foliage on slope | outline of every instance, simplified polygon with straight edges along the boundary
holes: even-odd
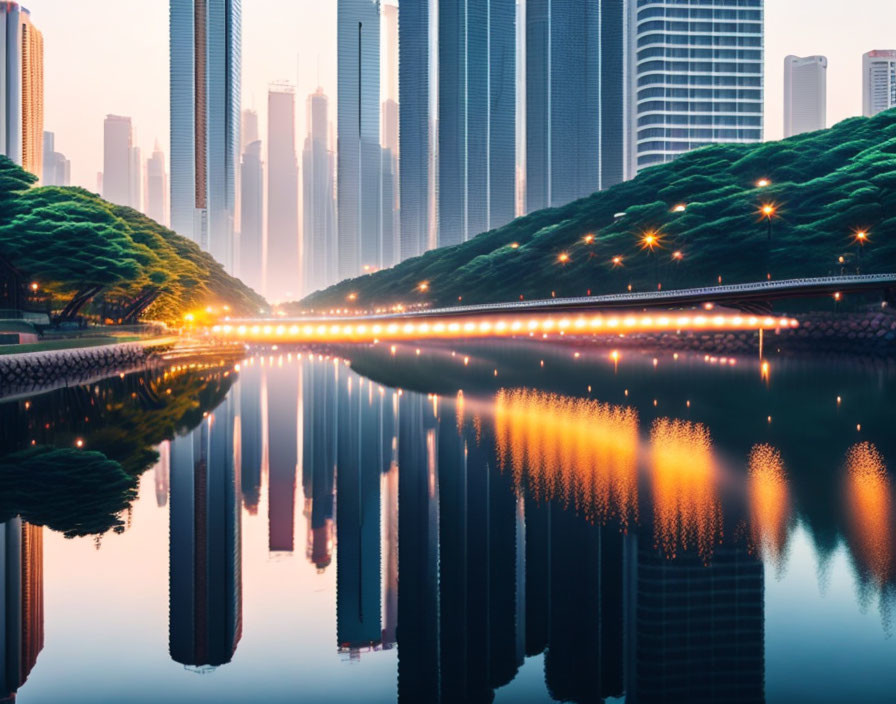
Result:
[[[0,157],[0,257],[65,303],[59,318],[69,319],[91,301],[94,309],[116,319],[132,321],[143,315],[156,319],[176,320],[190,309],[210,304],[227,305],[238,313],[255,313],[266,304],[261,297],[236,279],[226,274],[222,266],[190,240],[180,236],[133,209],[112,204],[81,188],[32,187],[36,179],[4,157]]]
[[[896,109],[871,118],[851,118],[830,129],[758,145],[715,145],[685,154],[673,162],[644,170],[637,178],[561,207],[535,212],[460,245],[429,252],[384,271],[344,282],[305,298],[300,308],[344,307],[350,294],[356,294],[356,306],[421,303],[444,305],[496,301],[580,295],[643,290],[717,284],[762,280],[768,272],[776,279],[855,271],[860,254],[853,233],[864,228],[871,234],[860,259],[862,272],[896,271]],[[760,208],[767,203],[775,205],[771,241]],[[651,251],[643,241],[650,232],[659,237],[659,246]],[[756,186],[762,178],[772,181],[769,187]],[[674,210],[679,203],[687,206],[681,213]],[[418,285],[429,282],[425,292]]]

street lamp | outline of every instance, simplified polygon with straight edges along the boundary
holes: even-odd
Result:
[[[418,286],[419,291],[424,292],[425,292],[429,289],[429,285],[427,281],[422,281]]]
[[[771,185],[771,181],[767,178],[760,178],[755,184],[757,188],[763,188],[767,187]]]
[[[768,225],[768,240],[771,241],[772,237],[772,219],[775,215],[777,210],[775,205],[770,203],[761,205],[760,212],[764,218],[766,218]]]
[[[595,238],[593,234],[587,234],[583,239],[584,243],[589,244],[593,243]]]
[[[558,262],[562,264],[567,264],[565,263],[569,262],[570,258],[568,254],[564,252],[565,253],[561,253],[558,257]]]
[[[655,231],[648,231],[643,236],[641,240],[641,248],[647,251],[648,257],[654,250],[654,249],[660,246],[660,241],[658,233]],[[658,278],[658,264],[656,258],[654,258],[653,263],[654,276],[653,276],[655,284],[659,285]]]
[[[618,267],[622,265],[623,260],[621,256],[614,256],[612,259],[612,263],[614,268]]]

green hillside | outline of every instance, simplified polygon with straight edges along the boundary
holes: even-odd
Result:
[[[306,298],[295,308],[326,308],[349,305],[365,308],[393,303],[443,305],[484,302],[579,295],[643,290],[703,285],[761,280],[769,273],[775,279],[836,273],[896,271],[896,109],[871,118],[851,118],[827,130],[758,145],[715,145],[686,154],[671,163],[644,170],[637,178],[559,208],[538,211],[458,246],[430,252],[384,271],[343,282]],[[867,230],[869,236],[861,254],[854,233]],[[768,220],[760,210],[770,203],[774,208],[769,241]],[[648,247],[650,234],[657,238],[656,247]],[[766,179],[772,184],[761,188],[759,180]]]
[[[2,280],[0,308],[49,306],[59,321],[67,321],[84,312],[115,321],[134,322],[141,317],[170,321],[180,319],[188,311],[210,305],[227,306],[238,314],[254,314],[267,305],[263,298],[224,271],[223,267],[193,242],[164,227],[135,210],[112,204],[81,188],[33,187],[36,178],[0,155],[0,273]],[[40,302],[34,302],[30,286],[37,283]]]

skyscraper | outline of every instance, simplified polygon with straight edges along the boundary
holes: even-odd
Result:
[[[785,58],[784,67],[784,136],[788,137],[798,134],[823,129],[826,125],[826,83],[828,60],[823,56],[798,57],[790,55]]]
[[[438,22],[439,101],[438,128],[438,202],[439,221],[438,244],[442,246],[465,242],[477,234],[505,224],[515,216],[516,145],[515,140],[516,88],[515,63],[516,45],[515,30],[516,0],[460,0],[453,3],[440,3]]]
[[[241,49],[241,0],[170,0],[170,114],[171,148],[170,200],[172,229],[192,239],[209,252],[230,272],[233,266],[233,238],[237,166],[239,161]]]
[[[189,667],[215,667],[230,662],[242,634],[242,600],[239,477],[234,462],[233,400],[225,400],[200,426],[186,435],[175,438],[172,444],[170,461],[169,648],[172,659]]]
[[[168,210],[168,199],[167,176],[165,164],[165,156],[156,142],[152,155],[146,162],[146,196],[145,209],[147,216],[164,226],[168,226],[169,217]]]
[[[763,0],[719,0],[708,6],[701,0],[684,0],[671,4],[658,0],[641,0],[630,4],[629,87],[628,176],[633,176],[642,168],[670,161],[684,152],[709,144],[724,142],[757,143],[763,138]]]
[[[43,164],[44,98],[43,40],[41,32],[32,24],[29,11],[14,2],[0,2],[0,59],[0,153],[5,155],[28,171],[38,176],[42,176]]]
[[[863,55],[863,114],[869,117],[889,108],[896,106],[896,50],[874,50]]]
[[[131,117],[111,115],[106,116],[104,123],[103,189],[102,195],[105,200],[124,206],[132,206],[132,166],[133,131]]]
[[[337,25],[338,142],[337,146],[338,200],[338,278],[347,278],[381,266],[381,180],[382,176],[380,138],[380,0],[337,0]]]
[[[262,153],[262,143],[257,139],[247,144],[242,154],[240,181],[241,192],[239,277],[254,290],[259,292],[264,290],[264,185]]]
[[[381,119],[382,128],[381,143],[383,148],[382,163],[382,254],[384,267],[392,266],[400,260],[400,235],[399,131],[398,76],[399,45],[398,40],[398,5],[382,4],[383,35],[384,39],[382,50],[385,80]]]
[[[328,98],[319,87],[307,100],[307,119],[308,131],[303,150],[303,292],[311,293],[337,281],[336,258],[337,254],[335,202],[334,197],[334,158],[328,144]]]
[[[624,168],[625,124],[624,43],[624,0],[597,0],[588,4],[575,0],[526,0],[526,212],[560,206],[622,181]]]
[[[300,243],[298,220],[298,166],[295,141],[295,89],[291,84],[272,84],[268,94],[268,227],[265,293],[272,301],[296,300],[302,292]]]
[[[142,173],[143,169],[141,149],[135,144],[129,149],[129,205],[136,210],[143,211],[143,182]]]
[[[43,140],[43,166],[42,185],[49,186],[69,186],[71,177],[71,164],[64,154],[55,151],[55,134],[45,130]]]
[[[404,3],[399,13],[399,136],[401,160],[399,179],[400,183],[400,261],[418,255],[435,245],[437,228],[436,205],[437,126],[433,93],[437,86],[437,45],[430,31],[437,27],[437,5],[427,1]]]

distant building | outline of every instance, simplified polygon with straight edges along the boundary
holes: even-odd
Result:
[[[111,115],[106,116],[104,123],[103,189],[101,194],[105,200],[124,206],[133,206],[132,198],[133,140],[133,130],[131,117]]]
[[[763,139],[763,0],[717,0],[710,5],[701,0],[679,0],[673,4],[660,0],[640,0],[629,4],[630,48],[628,52],[629,99],[628,176],[633,176],[644,167],[665,163],[690,150],[714,143],[757,143]]]
[[[234,454],[233,400],[225,400],[200,426],[186,435],[177,437],[172,442],[170,464],[170,500],[169,650],[173,660],[186,666],[197,668],[216,667],[230,662],[242,634],[242,594],[240,500],[237,473],[233,460]]]
[[[598,0],[586,3],[576,0],[526,0],[526,212],[560,206],[620,182],[623,178],[626,127],[624,123],[626,87],[624,82],[625,22],[623,0]]]
[[[823,56],[800,57],[789,55],[784,60],[784,136],[788,137],[806,132],[815,131],[826,128],[826,108],[827,58]]]
[[[167,228],[169,222],[168,201],[168,182],[165,161],[165,156],[157,142],[151,157],[146,160],[145,210],[146,215]]]
[[[14,702],[17,690],[25,683],[44,645],[44,611],[42,527],[29,524],[19,518],[13,518],[0,524],[0,614],[0,623],[4,624],[0,632],[0,652],[4,656],[0,660],[0,702]]]
[[[71,186],[71,164],[64,154],[55,151],[55,133],[45,131],[43,141],[43,164],[42,185],[49,186]]]
[[[240,183],[241,192],[239,277],[256,292],[265,291],[264,260],[264,165],[262,158],[262,142],[256,139],[246,145],[242,153]]]
[[[237,175],[240,141],[241,60],[241,0],[170,0],[170,179],[171,229],[193,240],[210,253],[229,271],[233,270],[233,238]]]
[[[288,84],[275,84],[270,87],[268,95],[268,136],[267,155],[268,181],[267,260],[265,268],[265,295],[273,301],[298,300],[302,291],[301,259],[298,217],[298,166],[295,141],[295,88]]]
[[[341,280],[382,266],[381,237],[381,180],[382,176],[380,134],[380,0],[337,0],[337,113],[338,128],[337,152],[338,276]]]
[[[43,41],[42,33],[32,24],[29,11],[15,2],[2,1],[0,5],[0,108],[0,153],[7,156],[26,170],[40,177],[43,172],[44,92]]]
[[[336,208],[334,190],[334,156],[328,144],[328,97],[319,89],[307,98],[307,117],[308,133],[304,143],[302,176],[303,184],[303,294],[312,293],[338,281],[337,266]]]
[[[863,55],[863,114],[869,117],[896,106],[896,50],[874,50]]]
[[[383,148],[382,167],[383,186],[382,191],[382,266],[388,267],[400,262],[400,184],[399,119],[399,53],[398,30],[398,5],[382,4],[382,17],[384,42],[382,48],[385,82],[385,99],[382,104],[381,121],[381,143]]]
[[[297,442],[298,423],[303,422],[297,413],[301,397],[301,384],[294,365],[275,366],[271,365],[267,370],[268,466],[268,514],[269,552],[293,552],[295,547],[294,534],[296,490],[296,479],[299,460]]]
[[[139,146],[133,145],[130,150],[129,155],[129,205],[133,208],[137,210],[143,211],[143,173],[143,167],[141,151]]]

